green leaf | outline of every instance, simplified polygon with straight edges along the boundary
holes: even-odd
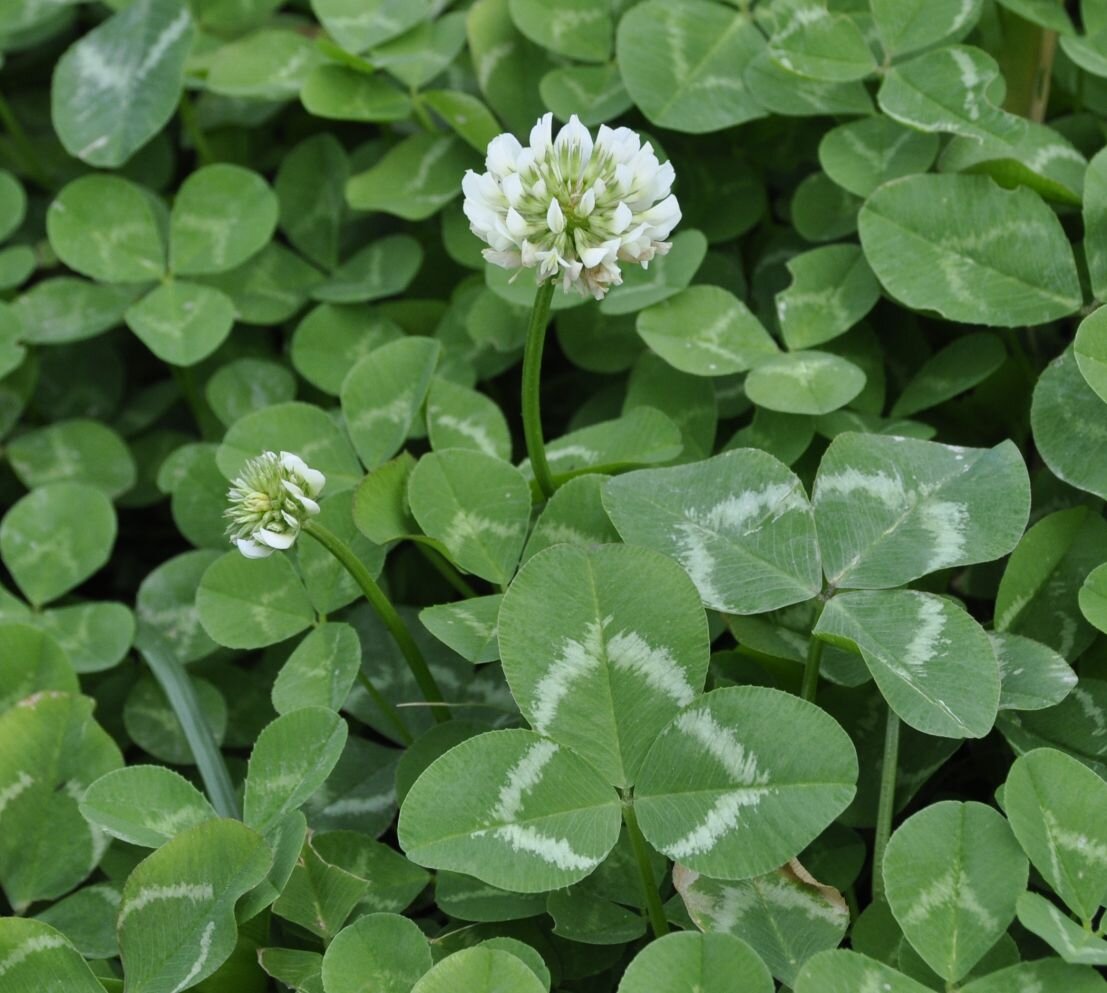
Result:
[[[541,98],[559,120],[567,121],[574,112],[585,126],[592,127],[610,120],[630,109],[632,102],[616,65],[609,64],[601,66],[572,65],[554,69],[544,75],[540,83]]]
[[[216,643],[233,648],[258,648],[283,641],[309,627],[316,617],[306,591],[287,557],[279,554],[263,559],[248,560],[235,550],[215,560],[205,571],[196,594],[196,607],[203,628]]]
[[[704,0],[688,0],[676,5],[659,0],[648,0],[629,9],[618,25],[616,48],[618,63],[628,93],[652,124],[675,131],[695,133],[718,131],[764,116],[764,110],[743,83],[743,69],[766,45],[752,21],[736,10]]]
[[[217,417],[228,426],[247,414],[265,407],[293,400],[296,392],[296,379],[285,365],[265,359],[244,357],[229,362],[219,368],[206,383],[205,397]]]
[[[618,839],[621,815],[618,794],[585,762],[569,750],[531,731],[494,731],[463,741],[433,763],[413,785],[402,805],[398,830],[400,844],[410,861],[432,868],[466,872],[492,885],[523,893],[538,892],[564,887],[585,877],[601,863]]]
[[[263,948],[258,950],[258,961],[267,974],[300,993],[325,993],[321,979],[322,955],[317,952],[279,948]]]
[[[635,807],[644,836],[655,848],[693,870],[718,879],[741,879],[766,873],[796,855],[845,809],[854,796],[858,772],[856,754],[848,736],[826,712],[797,697],[766,687],[745,686],[713,690],[681,713],[656,739],[643,765],[635,790]],[[782,741],[779,730],[788,727],[789,738]]]
[[[619,993],[652,993],[660,987],[671,993],[718,993],[739,988],[750,993],[772,993],[775,985],[765,965],[750,946],[733,935],[724,933],[704,934],[685,932],[670,934],[648,944],[630,963],[619,984]]]
[[[442,377],[436,377],[432,382],[427,398],[427,429],[432,448],[438,450],[453,448],[470,449],[501,460],[509,461],[512,453],[512,441],[507,421],[499,407],[485,394],[456,384]]]
[[[1081,506],[1047,515],[1036,523],[1021,540],[1011,556],[1001,579],[995,601],[995,630],[1029,636],[1057,651],[1067,660],[1074,660],[1094,640],[1094,632],[1082,615],[1078,602],[1080,587],[1089,573],[1107,558],[1107,525],[1102,518]]]
[[[388,122],[404,120],[411,115],[411,99],[389,81],[378,76],[371,76],[350,67],[332,64],[317,65],[306,80],[300,94],[305,109],[313,116],[326,119],[366,122]]]
[[[291,360],[296,371],[312,385],[334,396],[339,395],[344,377],[357,362],[377,348],[403,337],[400,328],[391,321],[365,306],[344,306],[322,303],[313,308],[297,326],[291,341]]]
[[[1000,710],[1037,710],[1051,707],[1065,699],[1077,684],[1076,674],[1061,655],[1047,646],[1029,638],[1007,632],[990,632],[989,637],[1000,668],[1001,683]]]
[[[893,833],[884,855],[883,872],[888,902],[908,941],[940,976],[952,983],[963,979],[1002,935],[1015,918],[1016,901],[1027,885],[1028,863],[1002,815],[982,804],[947,801],[929,806],[907,820]]]
[[[47,210],[46,223],[50,245],[64,263],[79,273],[104,282],[149,282],[160,278],[165,272],[165,247],[158,207],[153,197],[141,187],[116,175],[93,174],[76,179],[63,188]]]
[[[795,993],[856,993],[869,989],[883,993],[927,993],[930,989],[881,962],[855,951],[841,950],[829,950],[818,954],[809,960],[799,974],[795,987]]]
[[[748,92],[766,111],[780,115],[804,117],[827,114],[871,114],[872,101],[862,82],[831,83],[802,76],[787,69],[773,58],[767,50],[763,50],[749,61],[743,74],[743,81]]]
[[[418,527],[408,508],[406,497],[407,482],[416,463],[414,458],[405,451],[399,456],[383,464],[367,475],[355,492],[353,515],[355,525],[369,540],[378,544],[386,544],[397,539],[417,533]]]
[[[574,750],[617,787],[634,783],[646,754],[660,730],[701,692],[707,668],[708,643],[705,616],[694,587],[678,565],[649,549],[614,545],[591,549],[558,544],[531,558],[505,594],[499,620],[499,642],[504,671],[520,709],[535,730]]]
[[[1015,443],[1007,441],[991,449],[970,449],[905,438],[847,433],[837,436],[823,456],[815,482],[812,499],[827,579],[837,587],[875,589],[896,587],[940,569],[996,559],[1012,550],[1024,532],[1030,506],[1030,484],[1025,465]]]
[[[870,0],[875,29],[887,56],[900,55],[926,48],[946,39],[967,33],[979,19],[981,10],[980,0],[907,0]]]
[[[274,857],[263,839],[239,821],[216,819],[199,824],[177,836],[141,862],[125,883],[117,924],[128,993],[167,993],[188,988],[211,975],[227,960],[236,945],[237,933],[233,911],[236,900],[263,880]]]
[[[793,984],[801,965],[818,951],[838,946],[849,925],[849,909],[842,895],[833,888],[817,883],[795,859],[787,865],[763,875],[740,881],[727,882],[711,879],[679,865],[673,871],[674,884],[693,922],[704,932],[731,934],[749,944],[783,983]]]
[[[1025,189],[1003,190],[985,176],[911,176],[886,184],[871,195],[861,210],[859,228],[864,253],[885,290],[911,308],[933,310],[950,320],[1004,327],[1041,324],[1070,314],[1080,307],[1082,296],[1071,248],[1055,214],[1037,195]]]
[[[343,414],[354,445],[362,461],[373,469],[392,457],[400,450],[425,399],[440,353],[440,345],[432,339],[411,336],[380,346],[352,367],[342,383],[341,396]]]
[[[298,543],[295,550],[297,565],[310,599],[317,613],[324,615],[335,612],[364,596],[361,588],[340,562],[318,540],[305,538]],[[384,562],[385,550],[369,542],[357,530],[352,516],[353,492],[347,490],[321,500],[317,522],[329,530],[345,543],[374,577],[380,574]]]
[[[379,913],[359,918],[340,932],[328,946],[323,959],[322,976],[326,993],[410,993],[411,988],[432,966],[431,948],[427,938],[416,923],[397,914]]]
[[[807,350],[780,354],[760,361],[746,379],[745,387],[748,398],[761,407],[783,413],[820,415],[838,409],[853,400],[865,386],[866,375],[860,368],[843,358],[823,351]]]
[[[929,170],[937,155],[940,138],[904,126],[885,116],[877,115],[841,124],[827,132],[820,142],[818,150],[819,162],[831,180],[851,193],[866,198],[885,182]]]
[[[546,987],[526,963],[509,952],[495,948],[477,947],[456,952],[440,962],[420,979],[411,989],[411,993],[456,993],[459,989],[469,993],[546,993]]]
[[[224,342],[231,331],[235,317],[235,308],[231,299],[219,290],[200,284],[175,280],[162,284],[127,310],[126,322],[139,339],[162,361],[179,366],[193,365],[210,355]]]
[[[62,933],[43,922],[15,917],[4,917],[0,922],[0,964],[4,965],[5,988],[12,990],[66,991],[64,993],[104,993],[104,989],[82,956]]]
[[[1100,813],[1107,802],[1107,783],[1075,758],[1055,749],[1037,749],[1020,756],[1011,767],[1004,790],[1004,804],[1013,831],[1036,869],[1076,915],[1086,922],[1094,917],[1107,889],[1107,828]]]
[[[860,652],[889,706],[907,724],[926,734],[954,738],[985,736],[991,729],[997,714],[1000,686],[998,665],[986,632],[969,614],[952,601],[936,595],[907,589],[841,593],[828,603],[814,630],[814,634],[844,649]]]
[[[410,508],[419,525],[428,536],[441,542],[457,565],[466,571],[498,584],[507,583],[514,571],[525,541],[531,506],[530,488],[526,477],[511,464],[484,453],[465,449],[448,449],[423,455],[411,472],[407,491]]]
[[[669,462],[682,450],[679,427],[668,417],[652,407],[637,407],[620,417],[573,431],[549,443],[547,447],[547,458],[555,473],[566,473],[589,467],[624,464],[647,464]],[[527,475],[532,475],[528,459],[521,467]]]
[[[1032,987],[1036,982],[1045,993],[1103,993],[1104,980],[1094,970],[1071,965],[1053,958],[1044,958],[1029,962],[1023,962],[971,982],[963,987],[963,993],[1006,993],[1013,988],[1017,989],[1019,984]]]
[[[399,36],[374,48],[370,55],[371,62],[376,66],[384,69],[410,89],[420,89],[447,69],[464,47],[466,39],[466,15],[460,11],[444,15],[431,22],[425,21]],[[487,142],[478,149],[483,151]]]
[[[865,78],[878,67],[863,33],[855,20],[844,14],[836,15],[829,13],[825,0],[787,0],[773,6],[767,14],[772,27],[769,39],[769,54],[784,68],[799,75],[829,82],[847,82]]]
[[[502,596],[497,594],[428,607],[420,611],[420,621],[437,639],[467,660],[474,663],[483,663],[497,660],[499,656],[497,618]]]
[[[60,482],[40,487],[22,497],[8,509],[0,523],[0,556],[24,596],[36,607],[56,599],[81,583],[108,562],[116,537],[117,526],[114,508],[102,490],[84,483]]]
[[[308,403],[291,402],[274,405],[248,414],[235,423],[227,432],[216,454],[217,467],[229,481],[236,476],[246,461],[268,450],[293,452],[326,476],[326,493],[330,495],[352,487],[363,478],[363,472],[347,436],[324,410]]]
[[[1103,300],[1107,294],[1107,253],[1103,246],[1103,239],[1107,229],[1107,155],[1101,152],[1090,160],[1085,175],[1083,216],[1085,235],[1084,246],[1093,296],[1098,300]]]
[[[392,235],[369,244],[357,252],[334,272],[329,279],[315,288],[312,295],[316,299],[334,303],[354,303],[370,301],[400,293],[408,286],[419,270],[423,257],[422,248],[416,240],[406,235]]]
[[[864,317],[880,298],[880,288],[859,247],[851,245],[834,245],[815,249],[793,257],[786,264],[793,281],[788,288],[775,296],[776,311],[785,343],[790,350],[809,348],[842,335]]]
[[[408,137],[388,151],[371,169],[353,176],[347,183],[346,194],[349,205],[356,210],[385,212],[410,221],[426,219],[436,213],[461,193],[461,181],[464,171],[475,164],[473,152],[459,138],[440,134],[420,133]]]
[[[988,379],[1006,360],[1007,354],[1002,342],[996,335],[977,331],[957,338],[926,361],[906,385],[891,410],[891,417],[906,417],[937,406]]]
[[[309,37],[297,31],[275,27],[253,32],[218,48],[211,58],[205,83],[207,89],[223,96],[248,100],[280,101],[295,98],[315,65],[322,61],[322,56]]]
[[[10,172],[6,170],[0,170],[0,242],[18,230],[26,217],[27,197],[24,188],[18,179]]]
[[[590,0],[565,0],[554,7],[538,0],[509,0],[510,14],[517,28],[529,39],[557,54],[573,59],[589,62],[607,62],[611,53],[614,27],[610,11]]]
[[[997,139],[1002,142],[1017,141],[1026,128],[1021,119],[997,107],[1003,96],[1003,83],[999,65],[991,55],[977,47],[955,45],[934,50],[889,69],[878,92],[879,107],[893,120],[920,131],[952,133],[981,142]]]
[[[20,319],[23,341],[33,344],[65,344],[97,336],[122,322],[124,313],[135,297],[136,287],[95,284],[82,279],[62,276],[41,281],[17,298],[13,305]]]
[[[1019,922],[1030,932],[1041,938],[1068,963],[1095,966],[1107,966],[1107,942],[1088,926],[1082,927],[1064,915],[1052,902],[1036,893],[1026,892],[1019,898],[1018,907]]]
[[[763,358],[777,353],[777,347],[763,326],[742,302],[724,289],[714,286],[693,286],[641,311],[637,320],[637,332],[655,352],[680,371],[701,376],[720,376],[748,370]]]
[[[327,270],[333,269],[338,263],[342,224],[346,213],[344,189],[349,173],[349,161],[345,150],[337,138],[325,131],[303,140],[284,156],[276,175],[274,186],[280,205],[280,228],[294,247],[313,262]]]
[[[137,0],[90,31],[65,52],[56,65],[51,86],[52,124],[66,151],[93,166],[111,168],[121,166],[167,124],[177,107],[184,79],[185,63],[194,38],[194,25],[187,7],[179,0]]]
[[[1034,389],[1031,418],[1034,439],[1040,455],[1053,474],[1071,486],[1107,498],[1107,426],[1104,422],[1104,402],[1081,373],[1078,358],[1072,349],[1067,349],[1042,372]]]
[[[1070,35],[1076,33],[1072,22],[1064,8],[1059,6],[1055,6],[1048,0],[998,0],[999,4],[1033,23],[1050,29],[1064,35]]]
[[[657,550],[679,561],[692,579],[706,607],[735,615],[760,613],[810,599],[820,591],[822,582],[818,545],[810,503],[799,479],[772,455],[752,449],[740,449],[687,466],[642,470],[617,477],[604,486],[604,506],[625,541]]]
[[[299,808],[322,786],[338,761],[347,738],[346,722],[335,711],[322,707],[303,707],[278,717],[261,731],[252,750],[245,786],[244,821],[262,834],[266,834],[289,813]]]
[[[190,174],[178,191],[170,217],[170,268],[175,275],[195,275],[225,272],[247,261],[267,244],[276,228],[279,208],[277,197],[263,178],[253,171],[232,164],[221,163],[203,167]]]
[[[128,735],[145,751],[161,761],[181,765],[192,765],[195,760],[188,731],[173,703],[156,680],[149,675],[143,675],[132,684],[122,711],[123,723]],[[226,700],[216,687],[206,680],[188,678],[196,697],[196,712],[184,715],[186,722],[194,719],[205,728],[217,746],[224,740],[228,719]]]
[[[108,835],[134,845],[156,849],[185,830],[218,816],[206,798],[181,775],[165,767],[153,765],[135,765],[109,772],[90,785],[80,800],[81,815]]]
[[[37,692],[46,691],[78,693],[80,689],[74,668],[67,654],[53,637],[29,624],[10,622],[0,623],[0,656],[6,660],[0,672],[0,714]]]
[[[78,482],[97,487],[113,498],[123,494],[136,483],[136,468],[133,457],[122,438],[113,430],[97,421],[80,419],[57,422],[12,439],[7,446],[7,455],[13,470],[26,487],[33,488],[57,482]]]
[[[0,839],[0,883],[10,906],[21,915],[32,901],[57,898],[83,881],[98,865],[106,847],[106,838],[80,815],[78,801],[85,788],[101,776],[124,765],[118,747],[92,717],[94,702],[87,697],[46,690],[31,696],[0,714]]]
[[[524,563],[544,549],[556,544],[571,544],[585,546],[617,542],[620,538],[602,505],[601,491],[609,477],[591,473],[570,480],[559,488],[547,502],[534,524],[522,557]]]
[[[489,143],[501,130],[499,123],[485,104],[471,94],[449,90],[429,90],[420,94],[423,103],[437,113],[464,142],[478,152],[483,153]]]
[[[312,0],[312,9],[330,36],[348,52],[359,53],[403,33],[431,15],[433,5],[430,0]]]
[[[468,47],[481,93],[499,119],[503,120],[511,131],[525,135],[545,109],[538,91],[539,81],[554,64],[544,49],[533,43],[518,31],[510,16],[509,0],[478,0],[471,7],[467,16]]]
[[[307,299],[313,287],[323,280],[319,271],[279,243],[271,242],[242,265],[228,271],[204,277],[204,282],[221,290],[232,299],[238,321],[248,324],[263,325],[278,324],[294,316]]]
[[[346,623],[327,622],[314,627],[289,656],[277,676],[272,689],[272,703],[279,714],[286,714],[304,707],[326,707],[337,712],[343,705],[356,678],[361,664],[361,648],[356,630]]]
[[[145,624],[156,629],[170,644],[176,657],[183,663],[192,662],[211,654],[217,646],[201,627],[195,604],[196,589],[204,572],[220,555],[212,550],[197,550],[184,553],[167,560],[146,576],[138,588],[135,607],[138,619]]]
[[[1081,322],[1072,347],[1078,368],[1087,383],[1102,400],[1107,404],[1107,322],[1107,311],[1101,309],[1094,312]]]

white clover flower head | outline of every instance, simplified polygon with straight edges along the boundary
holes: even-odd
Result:
[[[228,521],[227,536],[246,558],[265,558],[275,550],[288,549],[293,545],[305,520],[319,513],[319,504],[315,501],[326,483],[324,474],[310,467],[297,455],[284,451],[277,453],[269,451],[245,463],[238,477],[234,479],[228,493],[230,504],[224,515]]]
[[[527,148],[511,134],[499,134],[488,146],[485,174],[468,171],[463,179],[464,209],[472,231],[490,246],[482,252],[487,260],[506,269],[535,268],[539,282],[554,278],[563,288],[601,299],[610,287],[622,283],[620,261],[646,265],[658,254],[666,254],[672,245],[666,240],[682,215],[678,203],[670,191],[675,175],[671,163],[660,163],[650,144],[629,128],[601,125],[595,140],[574,114],[553,139],[551,114],[545,114],[532,129]]]

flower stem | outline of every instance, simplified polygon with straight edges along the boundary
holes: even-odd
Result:
[[[476,591],[447,559],[434,548],[420,541],[415,541],[414,546],[422,556],[449,585],[464,598],[469,599],[478,596]]]
[[[812,632],[809,638],[806,660],[801,686],[801,696],[805,701],[815,702],[822,658],[825,643]],[[814,617],[812,621],[812,629],[816,626],[820,618],[826,602],[821,598],[816,601],[816,607]]]
[[[22,160],[21,164],[29,177],[43,189],[52,193],[53,187],[33,143],[7,100],[0,93],[0,123],[9,134],[19,155]]]
[[[542,356],[554,287],[553,281],[547,281],[539,285],[532,311],[524,350],[522,396],[522,414],[525,442],[534,477],[543,495],[548,499],[556,489],[546,456],[540,417],[540,385]]]
[[[648,915],[654,935],[659,938],[667,934],[669,929],[650,861],[648,847],[639,827],[633,805],[633,800],[625,797],[623,801],[623,818],[636,860]]]
[[[198,117],[190,96],[187,90],[182,90],[179,107],[179,113],[184,130],[191,141],[199,166],[215,163],[216,158],[204,132],[200,125]]]
[[[323,545],[344,567],[361,589],[377,615],[390,631],[426,701],[437,706],[431,708],[437,722],[449,721],[450,713],[445,704],[440,690],[421,652],[400,616],[364,565],[343,540],[315,520],[307,520],[302,529]]]
[[[895,798],[900,732],[900,720],[889,706],[887,714],[875,837],[873,853],[872,890],[874,901],[884,897],[884,884],[882,872],[884,854],[890,835],[895,806]]]
[[[135,642],[135,646],[165,694],[182,729],[195,762],[208,797],[214,809],[221,817],[241,819],[237,795],[221,752],[201,708],[192,682],[187,672],[174,655],[166,639],[151,627],[141,624]]]

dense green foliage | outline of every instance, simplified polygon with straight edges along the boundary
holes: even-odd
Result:
[[[0,733],[0,993],[774,993],[1106,993],[1107,941],[1107,317],[1107,12],[1102,0],[0,0]],[[529,269],[514,274],[482,258],[483,241],[519,239],[472,220],[474,171],[498,134],[528,135],[543,114],[635,130],[673,170],[682,219],[633,245],[624,220],[606,263],[575,268],[549,298]],[[631,210],[558,200],[533,215],[561,247]]]

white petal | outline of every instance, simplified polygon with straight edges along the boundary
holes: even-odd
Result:
[[[489,171],[500,176],[506,175],[510,170],[514,169],[518,156],[522,149],[521,145],[514,135],[506,133],[497,136],[489,144],[487,149],[486,166]]]
[[[265,529],[261,529],[254,532],[253,536],[256,541],[272,549],[283,550],[290,548],[294,543],[297,536],[297,532],[290,532],[278,533]]]
[[[519,251],[515,250],[497,250],[491,248],[482,250],[482,255],[486,261],[505,269],[514,269],[521,267],[521,259]]]
[[[616,208],[612,217],[611,229],[616,234],[621,234],[627,230],[633,219],[633,215],[631,210],[626,203],[621,201]]]
[[[529,226],[527,222],[518,212],[515,208],[510,208],[506,216],[506,226],[508,231],[514,236],[518,238],[526,236],[529,231]]]
[[[513,206],[517,206],[524,196],[524,189],[521,177],[518,173],[511,173],[502,179],[502,191],[509,205]]]
[[[547,112],[539,119],[530,132],[529,141],[530,147],[536,158],[542,159],[552,144],[552,113]]]
[[[581,168],[587,164],[591,156],[593,148],[593,140],[589,131],[580,121],[574,113],[567,124],[562,127],[558,134],[555,145],[558,150],[579,149],[580,163]]]
[[[251,559],[256,559],[265,558],[272,554],[273,549],[260,544],[248,538],[238,538],[234,540],[238,549],[244,557]]]
[[[596,194],[594,189],[589,188],[581,198],[578,208],[578,215],[585,217],[590,216],[595,208]]]
[[[604,246],[583,249],[580,253],[580,258],[584,267],[590,269],[602,263],[608,251]]]
[[[560,205],[557,199],[553,198],[550,202],[546,216],[547,225],[552,232],[556,234],[562,233],[565,229],[566,223],[565,218]]]
[[[313,516],[317,515],[320,511],[320,507],[318,503],[309,497],[305,496],[300,499],[301,505],[308,515]]]

